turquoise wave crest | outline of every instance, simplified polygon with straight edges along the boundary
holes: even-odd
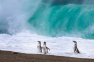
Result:
[[[29,18],[28,23],[34,27],[35,27],[36,32],[39,34],[47,36],[56,37],[64,36],[77,37],[85,38],[89,38],[93,39],[94,37],[94,6],[92,5],[78,5],[74,4],[62,5],[55,5],[48,7],[44,4],[41,4],[33,15],[33,16]]]

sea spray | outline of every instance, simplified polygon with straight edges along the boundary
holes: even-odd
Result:
[[[28,1],[18,0],[11,0],[13,1],[9,0],[5,1],[6,0],[0,0],[0,33],[2,34],[3,33],[14,34],[22,31],[23,30],[27,30],[28,29],[28,25],[29,25],[27,22],[29,17],[30,17],[35,13],[33,12],[37,10],[36,9],[41,2],[41,0],[31,0],[33,1],[29,0]]]

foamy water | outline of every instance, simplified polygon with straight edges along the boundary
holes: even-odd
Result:
[[[90,40],[78,38],[68,37],[53,37],[55,38],[42,36],[36,34],[32,34],[28,31],[24,31],[17,34],[13,35],[4,34],[0,34],[0,50],[4,50],[9,51],[19,52],[29,54],[42,54],[44,53],[39,53],[37,50],[37,43],[38,45],[37,41],[41,41],[43,46],[43,42],[46,41],[47,43],[47,45],[50,49],[49,53],[46,55],[50,55],[63,56],[73,57],[84,58],[89,58],[94,59],[94,52],[93,54],[94,50],[93,48],[94,46],[94,40]],[[78,49],[80,50],[81,54],[77,54],[73,52],[73,47],[74,45],[73,40],[76,40],[78,43]]]

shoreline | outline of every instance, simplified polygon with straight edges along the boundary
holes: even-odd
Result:
[[[0,50],[0,62],[94,62],[94,59],[90,59],[80,58],[69,57],[59,56],[50,55],[36,54],[28,54],[16,52],[8,51],[4,51]]]

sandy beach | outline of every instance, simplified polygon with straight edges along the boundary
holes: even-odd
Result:
[[[48,55],[34,54],[28,54],[15,52],[7,51],[0,51],[0,62],[94,62],[94,59],[88,59],[76,58],[68,57],[58,56]]]

